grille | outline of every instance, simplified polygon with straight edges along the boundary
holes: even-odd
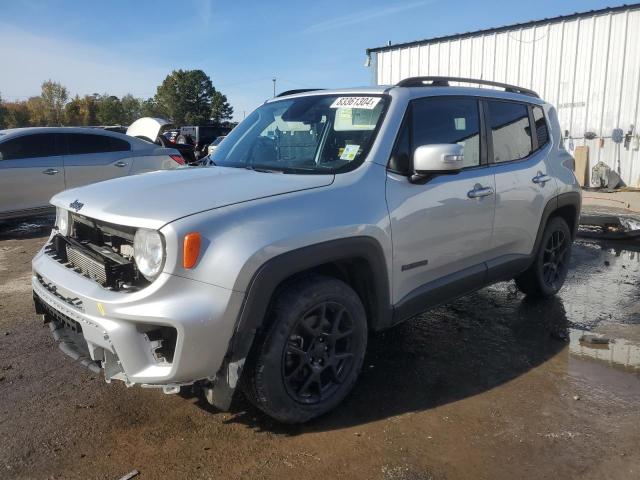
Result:
[[[54,320],[58,324],[60,328],[64,328],[78,334],[83,332],[80,324],[63,313],[55,309],[43,301],[34,293],[34,300],[36,307],[36,313],[45,315],[45,323]]]
[[[47,281],[40,274],[36,274],[37,279],[40,285],[57,298],[63,301],[67,304],[79,310],[84,312],[84,305],[82,301],[77,297],[68,297],[60,293],[56,285]]]
[[[67,259],[75,269],[85,276],[103,285],[107,283],[107,271],[104,263],[100,263],[84,253],[68,244],[67,244],[66,249]]]
[[[90,369],[94,373],[100,373],[100,363],[91,359],[87,342],[84,338],[81,325],[76,321],[51,307],[34,294],[34,301],[36,308],[36,313],[44,315],[45,323],[49,323],[53,336],[62,351],[73,358],[74,360]]]
[[[133,258],[133,242],[135,229],[98,221],[74,214],[73,213],[69,237],[56,234],[45,248],[45,252],[58,262],[80,274],[111,290],[133,292],[150,284],[138,271]]]

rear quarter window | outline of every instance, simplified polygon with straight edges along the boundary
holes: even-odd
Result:
[[[549,141],[549,135],[548,126],[545,118],[543,109],[539,106],[533,106],[533,114],[535,125],[538,148],[544,147]]]
[[[111,151],[127,151],[131,150],[131,146],[127,140],[111,137],[109,137],[110,141]]]

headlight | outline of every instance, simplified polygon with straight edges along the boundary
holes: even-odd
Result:
[[[58,230],[59,234],[64,235],[62,236],[67,236],[69,232],[69,211],[58,207],[56,209],[56,222],[55,224]]]
[[[141,228],[136,231],[134,238],[134,258],[138,269],[147,280],[153,281],[158,275],[162,269],[164,261],[165,255],[163,238],[160,233],[154,230],[144,229]]]

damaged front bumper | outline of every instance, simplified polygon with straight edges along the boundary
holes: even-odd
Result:
[[[126,293],[111,291],[57,262],[47,255],[43,249],[33,260],[32,288],[37,312],[43,315],[62,351],[95,372],[103,368],[106,381],[120,380],[129,385],[139,384],[143,386],[162,387],[168,392],[177,391],[177,387],[206,379],[213,380],[223,362],[242,302],[243,294],[216,286],[165,273],[161,274],[151,285],[137,292]]]

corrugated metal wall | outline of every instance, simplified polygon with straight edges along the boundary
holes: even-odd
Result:
[[[620,173],[624,181],[630,186],[640,186],[640,46],[640,10],[636,7],[628,10],[581,17],[491,33],[471,34],[447,41],[423,43],[407,47],[398,46],[374,53],[374,82],[381,84],[393,84],[406,77],[422,75],[439,75],[477,78],[509,83],[533,89],[543,98],[556,106],[563,131],[568,129],[571,139],[566,142],[567,148],[582,145],[589,146],[590,169],[601,160]],[[629,147],[612,143],[611,130],[618,128],[628,131],[631,125],[636,126]],[[594,132],[598,137],[593,140],[584,140],[584,132]]]

